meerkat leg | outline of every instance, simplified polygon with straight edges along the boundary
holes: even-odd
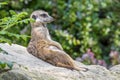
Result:
[[[80,70],[80,68],[69,66],[71,65],[67,65],[59,62],[58,61],[57,66],[67,68],[73,70],[81,71]]]
[[[46,60],[47,62],[56,66],[61,67],[67,68],[73,70],[74,68],[68,65],[62,64],[64,63],[57,62],[56,65],[53,61],[49,60]]]
[[[88,71],[88,68],[80,67],[73,67],[59,62],[58,64],[57,62],[57,66],[60,67],[68,68],[68,69],[80,71],[86,71],[84,72]]]
[[[64,64],[64,61],[63,63],[58,61],[57,62],[57,57],[53,57],[53,54],[55,56],[57,54],[62,52],[64,55],[63,51],[57,49],[53,49],[46,47],[48,48],[44,47],[44,51],[47,51],[43,53],[46,53],[45,57],[46,55],[46,60],[44,61],[48,61],[47,62],[52,64],[53,65],[60,67],[68,68],[68,69],[80,71],[87,71],[87,68],[82,67],[78,67],[74,65]],[[59,57],[60,57],[60,56],[59,55]],[[55,60],[55,58],[56,58],[56,59]],[[59,58],[58,59],[59,61]],[[72,63],[71,62],[71,64],[72,64]]]
[[[57,65],[52,61],[50,60],[46,60],[46,62],[47,62],[55,66]]]

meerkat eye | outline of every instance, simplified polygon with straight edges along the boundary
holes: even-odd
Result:
[[[44,18],[49,16],[46,15],[48,14],[40,14],[40,16],[44,17]]]
[[[31,18],[36,19],[36,16],[34,15],[31,16],[33,17]]]

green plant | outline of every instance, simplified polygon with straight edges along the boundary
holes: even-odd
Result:
[[[10,44],[15,43],[18,41],[20,42],[20,40],[25,41],[23,42],[27,42],[27,38],[30,36],[24,35],[18,34],[20,33],[19,30],[21,28],[18,28],[24,24],[28,24],[30,20],[31,22],[32,20],[26,17],[28,15],[27,12],[16,13],[15,11],[11,10],[9,10],[9,12],[10,16],[1,18],[0,21],[0,42],[6,42]],[[6,71],[10,70],[11,68],[12,70],[13,64],[12,62],[8,62],[0,61],[0,73]],[[1,9],[2,5],[6,5],[7,3],[6,2],[2,2],[1,4],[0,2],[0,7]],[[0,51],[3,51],[1,48]]]
[[[1,61],[0,59],[0,73],[10,70],[11,70],[13,66],[13,62],[7,61],[9,62]],[[2,54],[3,53],[8,54],[8,53],[0,48],[0,53]]]
[[[7,70],[12,69],[13,65],[13,63],[12,62],[8,62],[0,61],[0,70]]]
[[[22,12],[18,14],[17,15],[14,11],[10,11],[10,12],[12,16],[13,17],[7,17],[0,19],[0,29],[1,27],[0,36],[0,42],[7,42],[11,44],[12,43],[14,43],[12,42],[16,39],[15,38],[19,40],[20,39],[22,39],[26,42],[28,36],[24,35],[16,34],[18,33],[12,30],[18,29],[13,27],[20,25],[19,26],[25,23],[26,23],[27,25],[30,20],[29,18],[27,19],[22,19],[26,17],[27,13],[26,12]]]

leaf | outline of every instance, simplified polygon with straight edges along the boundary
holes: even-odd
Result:
[[[7,65],[11,70],[13,66],[13,62],[7,62]]]
[[[4,54],[8,54],[8,53],[0,48],[0,52],[2,52]]]
[[[0,9],[1,7],[1,6],[9,4],[6,2],[0,2]]]
[[[25,41],[27,41],[27,37],[29,36],[26,35],[21,35],[20,37]]]
[[[13,10],[11,10],[9,11],[11,15],[16,15],[16,12]]]
[[[0,37],[0,42],[6,42],[10,44],[11,44],[11,41],[10,40],[3,37],[1,39]]]
[[[3,69],[6,67],[6,63],[5,63],[1,61],[0,62],[0,68]]]
[[[0,47],[0,52],[3,51]]]

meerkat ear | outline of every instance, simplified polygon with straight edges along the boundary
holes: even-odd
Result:
[[[36,20],[37,17],[34,15],[32,15],[32,18]]]

